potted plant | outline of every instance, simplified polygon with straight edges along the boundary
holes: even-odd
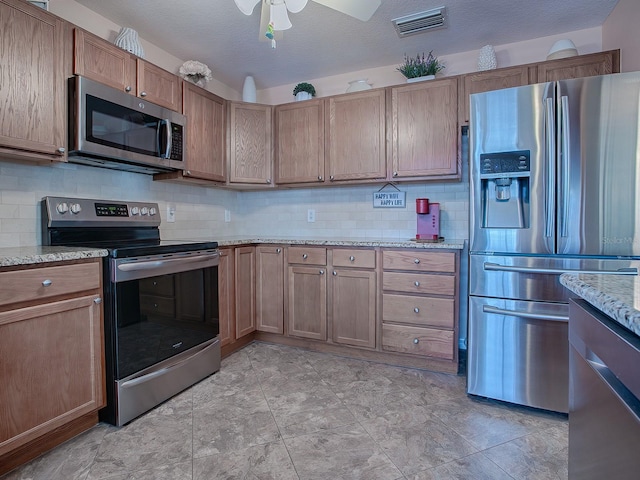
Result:
[[[296,85],[293,91],[293,95],[294,95],[297,101],[310,99],[316,95],[315,87],[309,83],[301,82]]]
[[[427,56],[418,54],[415,58],[409,57],[405,54],[405,59],[402,65],[398,66],[397,70],[407,78],[407,82],[417,81],[436,77],[435,75],[446,67],[434,56],[431,50]]]

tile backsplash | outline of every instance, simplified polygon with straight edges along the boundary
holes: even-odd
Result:
[[[0,247],[21,246],[33,246],[41,243],[41,223],[39,203],[43,196],[82,197],[115,200],[150,201],[158,203],[162,219],[161,236],[165,239],[194,239],[236,236],[284,238],[294,236],[407,239],[414,237],[416,228],[415,199],[425,197],[441,205],[441,235],[449,239],[468,239],[468,217],[469,195],[467,165],[463,166],[463,181],[413,184],[399,184],[399,189],[406,193],[406,208],[373,208],[373,193],[380,189],[382,185],[293,189],[271,191],[245,192],[153,181],[151,176],[72,164],[36,165],[0,161]],[[176,223],[169,223],[165,219],[168,204],[175,205]],[[309,208],[315,210],[315,223],[306,221]],[[230,211],[230,222],[225,222],[225,210]]]

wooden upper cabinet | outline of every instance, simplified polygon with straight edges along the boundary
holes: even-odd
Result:
[[[307,100],[278,106],[275,108],[276,128],[276,182],[281,184],[294,183],[316,183],[324,181],[324,104],[323,100]]]
[[[325,161],[328,178],[331,183],[346,180],[375,179],[382,179],[386,178],[385,121],[386,117],[385,102],[385,89],[378,89],[370,91],[332,97],[327,100]]]
[[[160,105],[175,111],[180,111],[182,106],[181,89],[181,79],[175,75],[155,65],[141,59],[137,59],[137,96],[138,96],[158,105]]]
[[[620,50],[607,51],[555,60],[547,61],[537,64],[537,82],[545,82],[615,73],[620,72]]]
[[[234,102],[229,102],[229,135],[230,139],[229,164],[229,183],[235,183],[256,184],[261,185],[273,185],[272,112],[272,106]]]
[[[391,88],[391,106],[389,110],[391,130],[391,179],[399,180],[406,179],[417,180],[422,179],[427,180],[435,178],[446,179],[460,178],[460,170],[458,166],[457,97],[457,77],[439,79]]]
[[[189,82],[183,82],[183,114],[187,117],[186,138],[186,152],[184,176],[220,182],[226,182],[225,141],[225,103],[223,99]]]
[[[473,73],[461,76],[460,88],[459,111],[459,121],[461,125],[469,122],[470,107],[469,96],[472,94],[485,92],[499,89],[522,86],[529,84],[529,66],[517,66]]]
[[[2,60],[0,75],[0,153],[39,160],[54,160],[63,158],[66,141],[66,120],[64,60],[64,22],[42,9],[19,0],[2,0],[0,4],[0,56]]]

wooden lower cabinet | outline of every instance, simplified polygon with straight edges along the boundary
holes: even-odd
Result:
[[[320,340],[327,340],[327,293],[326,266],[301,266],[295,265],[288,268],[288,335]]]
[[[284,332],[284,248],[280,246],[258,246],[256,250],[256,329],[260,331],[283,334]]]
[[[248,247],[240,247],[235,249],[235,288],[236,340],[256,330],[255,301],[255,280],[256,248],[252,246]]]
[[[220,330],[219,337],[221,348],[234,342],[236,338],[235,333],[235,262],[234,248],[222,248],[220,251],[220,259],[218,268],[219,324]]]
[[[331,280],[331,314],[332,336],[334,342],[347,345],[374,348],[376,337],[376,272],[367,270],[352,270],[344,268],[336,268],[332,271]]]
[[[0,300],[0,376],[2,383],[0,390],[0,475],[53,447],[97,422],[97,411],[105,405],[104,341],[101,298],[101,272],[100,259],[90,263],[0,272],[0,290],[9,294]],[[70,276],[65,278],[54,276],[63,271]],[[11,301],[11,292],[16,293]],[[52,298],[50,291],[56,292]]]

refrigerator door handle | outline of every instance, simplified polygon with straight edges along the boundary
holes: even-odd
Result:
[[[483,305],[482,309],[484,313],[512,316],[522,318],[529,318],[533,319],[554,321],[567,322],[569,319],[569,317],[565,315],[541,314],[524,311],[520,311],[503,309],[487,305]]]
[[[569,201],[569,173],[570,143],[569,101],[567,95],[561,97],[561,102],[562,142],[561,165],[562,203],[562,207],[560,211],[560,231],[562,237],[568,237]]]
[[[545,202],[545,237],[552,237],[554,226],[553,222],[555,206],[555,160],[556,154],[555,133],[554,98],[545,98],[546,113],[545,118],[546,137],[547,157],[547,178]]]
[[[535,267],[523,267],[503,265],[489,262],[484,262],[483,267],[484,271],[499,271],[521,273],[548,274],[560,274],[564,273],[583,274],[606,274],[629,275],[638,275],[638,268],[622,268],[614,270],[594,270],[572,269],[543,268]]]

